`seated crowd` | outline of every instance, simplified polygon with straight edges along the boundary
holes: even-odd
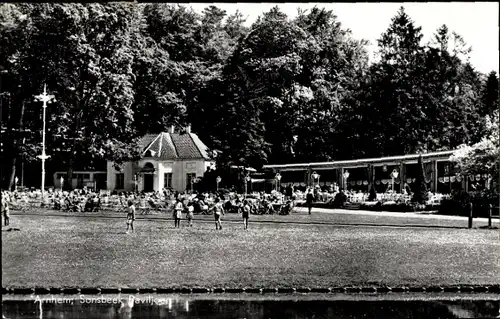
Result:
[[[29,190],[2,191],[2,200],[8,203],[14,209],[25,209],[40,207],[68,212],[97,212],[101,210],[122,211],[126,210],[128,202],[132,201],[137,209],[145,213],[172,211],[176,202],[180,198],[185,208],[192,206],[194,214],[211,214],[211,210],[217,198],[222,200],[225,211],[229,212],[240,213],[245,197],[251,208],[251,213],[256,214],[289,214],[294,206],[291,198],[285,199],[284,195],[274,191],[270,194],[260,193],[255,192],[246,196],[232,192],[214,192],[200,193],[187,191],[182,193],[166,189],[154,192],[97,192],[86,189],[77,189],[69,191],[54,190],[50,189],[44,193],[43,200],[40,190],[31,189]]]

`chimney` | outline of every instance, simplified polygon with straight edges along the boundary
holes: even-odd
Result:
[[[169,133],[173,134],[175,130],[175,126],[172,125],[170,128]]]
[[[188,125],[186,128],[186,133],[191,133],[191,125]]]

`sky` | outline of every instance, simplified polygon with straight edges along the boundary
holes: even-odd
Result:
[[[354,38],[368,40],[372,44],[367,48],[372,55],[376,49],[377,39],[386,31],[399,8],[403,6],[416,25],[422,27],[423,43],[427,43],[435,32],[441,25],[446,24],[450,31],[454,31],[462,36],[468,45],[472,47],[472,51],[470,55],[470,62],[479,72],[488,73],[493,70],[499,73],[499,25],[498,20],[499,2],[450,2],[394,3],[389,3],[193,3],[189,4],[195,11],[201,13],[206,6],[215,5],[230,14],[238,10],[247,18],[246,25],[251,25],[263,12],[267,12],[276,5],[291,18],[296,16],[297,8],[310,9],[316,5],[333,11],[344,28],[350,29]]]

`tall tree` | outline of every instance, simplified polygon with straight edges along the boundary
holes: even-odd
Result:
[[[126,151],[136,135],[134,130],[132,105],[134,96],[133,87],[134,76],[131,65],[132,60],[130,36],[132,13],[130,4],[111,4],[107,5],[93,4],[31,4],[18,7],[29,23],[21,28],[29,37],[28,45],[24,48],[22,63],[26,71],[23,81],[25,98],[31,100],[34,94],[39,93],[45,82],[50,92],[56,96],[57,102],[47,109],[47,148],[52,157],[50,162],[65,165],[70,179],[74,168],[93,169],[104,159],[115,159],[125,155]],[[42,127],[39,119],[40,105],[31,102],[25,106],[38,112],[36,128]]]
[[[470,51],[462,37],[454,32],[450,32],[444,24],[437,31],[429,47],[427,48],[425,62],[422,66],[422,72],[424,99],[426,107],[426,123],[427,139],[421,141],[421,145],[430,150],[449,149],[456,148],[459,144],[477,141],[484,126],[479,113],[480,95],[476,93],[480,91],[480,76],[467,61]]]
[[[363,127],[366,128],[362,145],[368,149],[371,155],[375,156],[395,154],[403,154],[416,152],[419,147],[418,142],[424,138],[425,130],[422,124],[423,120],[424,104],[421,99],[421,74],[418,66],[422,63],[424,49],[421,43],[422,35],[421,28],[417,27],[401,6],[391,23],[387,31],[383,33],[378,41],[380,61],[371,67],[371,78],[370,89],[368,93],[370,103],[366,106],[363,118]]]
[[[3,162],[2,169],[3,187],[12,188],[16,174],[16,168],[19,158],[35,159],[38,154],[33,141],[35,136],[29,132],[37,130],[36,119],[39,113],[30,107],[32,100],[32,91],[30,70],[31,68],[28,62],[29,45],[33,31],[33,25],[29,14],[33,7],[27,4],[23,5],[5,4],[0,7],[0,48],[0,60],[1,80],[0,95],[2,107],[2,152]]]
[[[491,71],[488,75],[482,89],[481,96],[482,103],[482,107],[479,111],[482,116],[488,115],[492,115],[495,110],[497,110],[500,103],[499,96],[499,83],[497,75],[495,71]]]

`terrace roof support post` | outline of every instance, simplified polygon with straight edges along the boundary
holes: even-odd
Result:
[[[401,161],[400,164],[400,176],[399,174],[400,182],[400,193],[403,193],[404,189],[405,189],[404,184],[405,186],[406,176],[406,165],[404,161]]]
[[[371,185],[373,185],[374,189],[375,187],[374,183],[375,185],[376,175],[376,168],[373,164],[372,166],[372,176]],[[371,190],[371,186],[370,186],[370,190],[369,191]]]
[[[432,162],[432,177],[431,188],[431,192],[434,193],[437,191],[438,175],[438,171],[437,162],[438,161],[434,160]]]
[[[340,188],[346,190],[345,180],[344,175],[344,169],[342,166],[340,169]]]
[[[375,172],[373,164],[368,164],[367,168],[368,174],[368,193],[369,193],[374,182],[374,176]]]
[[[312,179],[311,175],[312,175],[311,169],[309,166],[306,171],[306,183],[307,187],[311,186],[311,179]]]

